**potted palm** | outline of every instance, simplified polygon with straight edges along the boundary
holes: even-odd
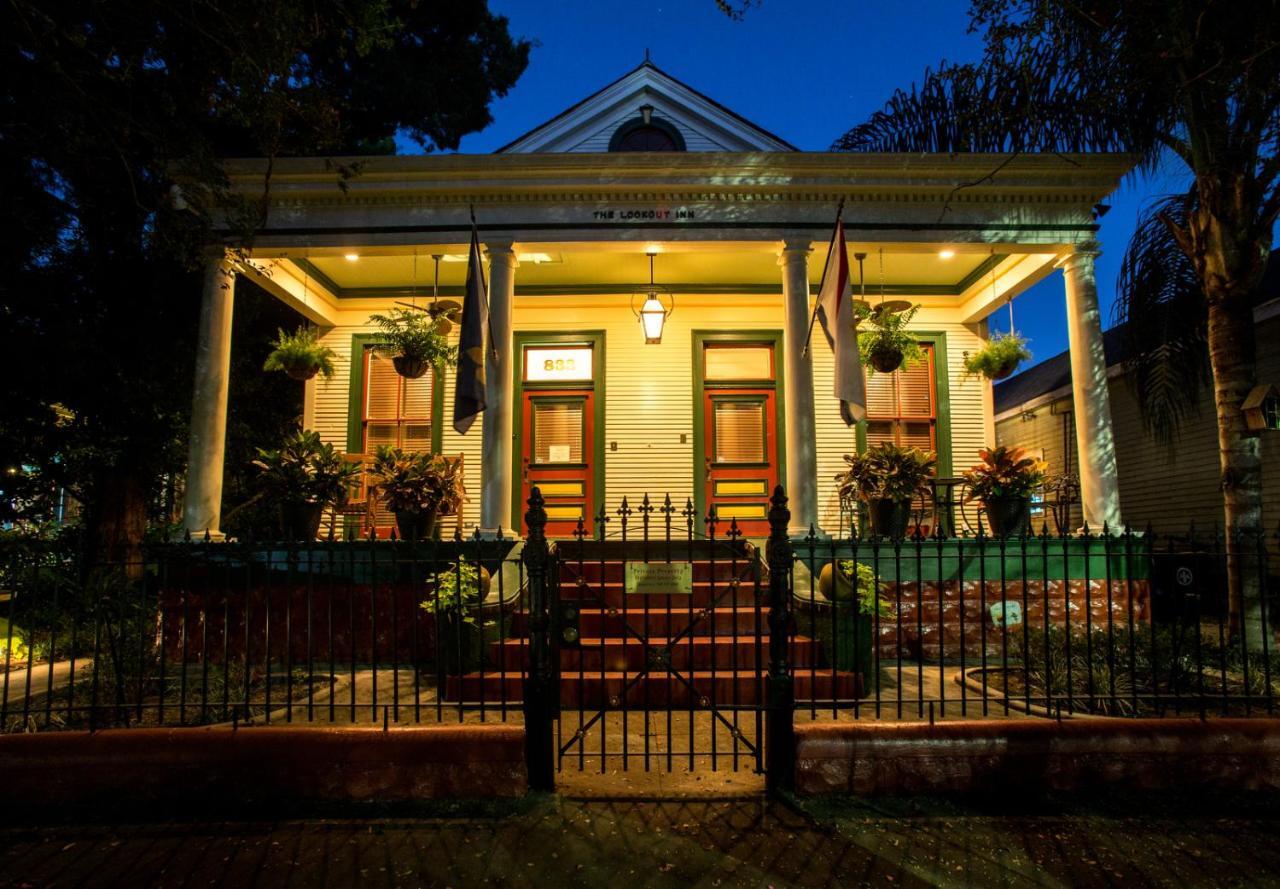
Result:
[[[1010,376],[1020,363],[1032,359],[1032,354],[1027,348],[1027,341],[1015,332],[1011,331],[1006,334],[997,334],[989,340],[983,348],[966,356],[964,363],[967,373],[973,376],[982,376],[990,380],[1001,380]]]
[[[433,366],[452,366],[456,360],[455,348],[449,345],[446,337],[437,327],[436,320],[427,313],[394,307],[387,315],[377,314],[369,317],[377,326],[379,340],[373,345],[376,351],[391,358],[397,373],[408,379],[417,379]]]
[[[272,344],[273,348],[264,362],[263,369],[267,371],[281,371],[297,381],[308,381],[319,373],[328,378],[334,374],[333,350],[319,342],[318,333],[314,328],[300,327],[290,334],[278,328],[278,337]]]
[[[360,471],[360,467],[345,460],[332,445],[321,441],[318,433],[308,430],[299,430],[288,437],[278,449],[258,449],[258,458],[252,462],[261,472],[262,494],[277,502],[280,529],[284,540],[309,541],[316,539],[324,510],[344,503],[351,487]]]
[[[431,584],[426,600],[421,603],[421,608],[435,616],[436,656],[439,667],[448,675],[459,675],[466,672],[476,664],[482,652],[484,622],[480,618],[480,607],[490,588],[490,577],[488,571],[480,566],[461,560],[442,571]]]
[[[981,462],[970,469],[963,476],[968,488],[965,501],[982,500],[991,533],[996,536],[1007,536],[1020,533],[1029,526],[1031,497],[1036,488],[1044,483],[1048,463],[1032,456],[1024,448],[1002,446],[979,451]]]
[[[862,363],[874,372],[891,373],[901,368],[924,361],[926,356],[917,339],[905,328],[918,310],[918,305],[902,312],[880,311],[872,313],[868,318],[869,329],[862,330],[858,335],[859,354]]]
[[[927,492],[936,466],[936,454],[916,448],[904,448],[888,442],[871,447],[861,454],[843,456],[849,468],[837,477],[841,498],[861,500],[867,506],[872,532],[875,536],[897,539],[905,536],[910,520],[912,502],[916,496]]]
[[[415,541],[430,538],[434,533],[437,515],[443,510],[456,509],[461,501],[461,479],[459,463],[426,453],[406,452],[398,448],[383,446],[378,449],[370,469],[370,487],[372,495],[380,498],[395,517],[398,535],[403,540]]]
[[[833,564],[825,565],[819,575],[818,590],[831,602],[835,613],[834,618],[833,660],[836,669],[854,671],[865,677],[871,675],[873,650],[873,625],[876,617],[885,618],[892,616],[891,606],[883,599],[884,585],[870,566],[850,560],[838,560]]]

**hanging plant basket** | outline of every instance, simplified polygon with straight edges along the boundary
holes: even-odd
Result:
[[[290,334],[281,329],[273,344],[273,350],[264,362],[263,369],[269,371],[281,371],[294,380],[306,381],[321,373],[327,378],[334,374],[333,351],[319,342],[317,332],[312,328],[303,327]]]
[[[429,363],[424,359],[402,355],[396,355],[392,360],[394,368],[399,375],[407,379],[416,379],[422,377],[430,367]]]
[[[871,351],[868,357],[868,362],[877,372],[890,373],[897,371],[902,365],[905,357],[902,350],[894,347],[882,347]]]
[[[1028,360],[1032,357],[1026,346],[1026,340],[1016,332],[1005,334],[997,334],[981,349],[965,357],[965,368],[967,373],[974,376],[982,376],[989,380],[996,381],[1009,377],[1017,368],[1021,362]]]

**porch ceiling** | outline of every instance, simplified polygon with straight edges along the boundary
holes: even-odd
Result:
[[[647,245],[633,242],[612,244],[518,243],[516,249],[521,261],[516,277],[517,294],[615,292],[639,286],[648,281],[647,248],[656,248],[655,280],[658,284],[689,292],[781,292],[777,243],[705,244],[682,242]],[[311,250],[303,257],[294,256],[292,261],[338,298],[371,298],[401,296],[416,288],[419,293],[430,293],[434,274],[432,254],[441,254],[440,285],[443,293],[458,293],[466,282],[466,244],[424,247],[415,254],[402,248]],[[990,280],[988,274],[994,264],[999,272],[1023,257],[1012,247],[849,243],[850,253],[866,252],[865,275],[868,292],[877,292],[881,281],[879,250],[883,249],[883,279],[887,293],[960,299]],[[815,242],[809,268],[810,283],[815,286],[820,282],[827,244]],[[946,246],[955,252],[947,259],[939,254]],[[852,270],[856,287],[857,267]]]

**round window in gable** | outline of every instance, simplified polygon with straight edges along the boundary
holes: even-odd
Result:
[[[675,127],[663,121],[651,119],[647,123],[642,120],[634,120],[622,125],[614,134],[609,145],[609,152],[673,152],[686,150],[684,139]]]

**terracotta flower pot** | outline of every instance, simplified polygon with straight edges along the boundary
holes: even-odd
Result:
[[[399,375],[408,379],[416,379],[422,377],[429,368],[429,364],[426,360],[402,355],[398,355],[392,358],[394,368]]]

